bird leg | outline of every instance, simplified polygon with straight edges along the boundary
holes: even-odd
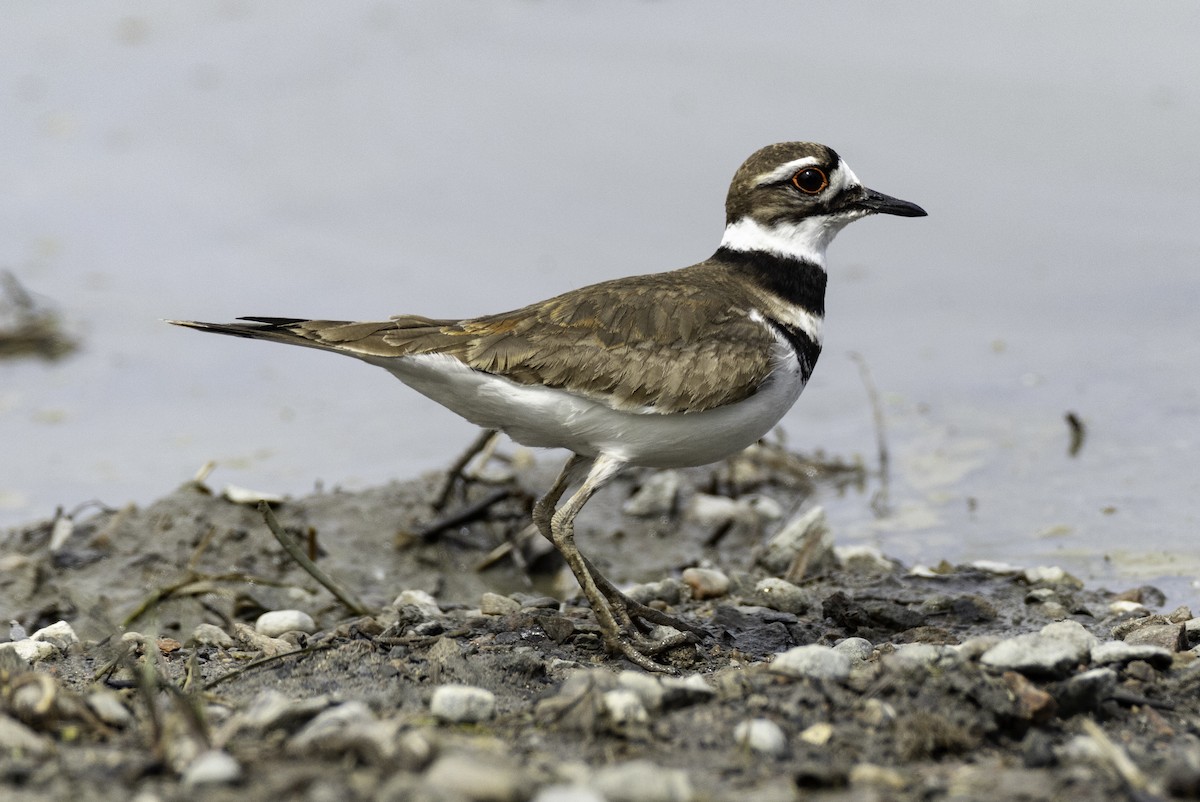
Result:
[[[604,454],[592,461],[583,484],[568,500],[563,507],[555,511],[555,507],[570,483],[586,464],[586,458],[573,454],[548,492],[535,506],[533,517],[538,528],[558,550],[576,578],[598,621],[607,646],[647,671],[671,671],[646,656],[693,641],[695,635],[681,631],[656,641],[642,634],[634,619],[640,618],[675,627],[679,624],[665,614],[629,599],[587,561],[575,546],[573,525],[575,517],[594,493],[614,478],[626,464]],[[683,629],[695,631],[691,626]]]

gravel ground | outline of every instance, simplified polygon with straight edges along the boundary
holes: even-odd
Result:
[[[761,448],[716,469],[632,475],[590,503],[579,523],[579,545],[632,595],[702,625],[711,637],[661,657],[673,673],[650,675],[606,653],[588,608],[580,606],[556,556],[526,531],[530,489],[546,485],[555,466],[495,463],[440,511],[431,508],[441,481],[435,476],[358,493],[326,492],[272,503],[283,529],[348,591],[342,602],[311,578],[271,535],[250,494],[233,489],[219,494],[194,481],[145,509],[92,507],[0,535],[0,619],[14,621],[0,652],[0,798],[16,800],[298,799],[313,800],[740,800],[1143,799],[1200,797],[1200,622],[1186,607],[1164,612],[1161,594],[1148,586],[1115,593],[1086,588],[1061,570],[994,565],[910,567],[868,549],[836,548],[819,510],[805,503],[813,482],[854,483],[861,470],[799,462],[778,449]]]

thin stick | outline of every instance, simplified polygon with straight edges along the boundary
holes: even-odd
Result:
[[[442,488],[432,505],[433,509],[440,511],[447,503],[457,480],[465,479],[464,472],[468,464],[474,457],[482,452],[497,438],[498,434],[497,430],[485,429],[478,434],[476,438],[456,460],[446,472],[444,483]]]
[[[259,501],[258,508],[272,534],[288,554],[308,573],[328,590],[345,606],[356,615],[371,615],[371,610],[349,591],[345,589],[311,561],[296,542],[282,528],[266,501]]]
[[[479,518],[493,505],[514,495],[514,491],[509,488],[500,488],[477,502],[425,527],[417,535],[422,541],[431,541],[444,531],[470,522]]]
[[[857,352],[850,352],[849,357],[856,362],[871,406],[876,437],[881,487],[872,500],[872,509],[879,518],[887,514],[890,494],[890,461],[886,438],[885,420],[883,410],[865,358]]]

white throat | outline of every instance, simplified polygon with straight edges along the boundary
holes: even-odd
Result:
[[[846,218],[821,215],[794,222],[779,223],[768,227],[749,217],[743,217],[727,226],[721,242],[722,247],[741,252],[761,251],[784,257],[812,262],[824,268],[826,249],[837,233],[850,221]]]

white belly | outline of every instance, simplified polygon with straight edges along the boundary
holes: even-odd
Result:
[[[395,374],[401,381],[481,427],[502,430],[518,443],[533,447],[561,447],[585,456],[609,455],[629,464],[659,468],[690,467],[718,461],[751,445],[767,433],[796,401],[805,385],[791,349],[778,348],[775,371],[758,392],[740,402],[697,413],[658,414],[615,410],[595,401],[562,390],[518,384],[504,378],[472,370],[451,357],[428,355],[399,358],[364,359]]]

